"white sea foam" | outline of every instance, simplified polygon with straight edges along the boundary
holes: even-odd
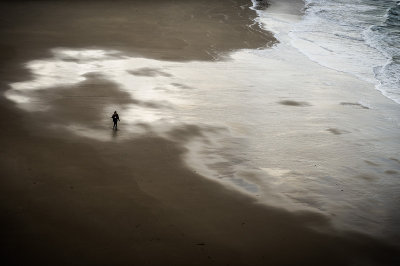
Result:
[[[390,99],[400,103],[400,68],[399,64],[400,48],[400,40],[399,36],[400,28],[397,24],[399,20],[399,1],[341,0],[306,0],[306,11],[302,20],[294,26],[289,34],[292,45],[312,60],[326,67],[352,74],[361,79],[375,84],[377,89]]]

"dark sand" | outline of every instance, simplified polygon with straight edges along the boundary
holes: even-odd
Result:
[[[103,103],[98,103],[94,109],[86,109],[78,99],[61,97],[50,112],[27,112],[19,109],[2,97],[1,102],[0,138],[1,196],[0,205],[1,263],[12,265],[396,265],[398,249],[373,238],[350,232],[337,232],[331,227],[327,218],[310,212],[293,213],[279,209],[255,204],[254,200],[206,179],[189,170],[181,159],[185,151],[179,140],[201,134],[201,127],[189,126],[171,131],[171,139],[149,134],[139,138],[117,142],[102,142],[84,138],[49,127],[54,123],[79,120],[95,123]],[[159,59],[180,60],[216,60],[232,49],[255,48],[273,43],[272,35],[257,28],[250,30],[247,26],[256,13],[248,9],[248,1],[204,1],[177,1],[75,2],[53,1],[1,3],[0,45],[1,93],[7,90],[9,83],[29,79],[29,74],[22,67],[23,62],[44,57],[53,47],[103,47]],[[101,92],[106,99],[140,104],[106,81],[93,77],[95,81],[87,85]],[[142,75],[161,75],[164,73],[142,70]],[[83,94],[81,88],[64,88]]]

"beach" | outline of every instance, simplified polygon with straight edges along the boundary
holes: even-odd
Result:
[[[362,67],[344,67],[343,60],[324,61],[324,53],[310,53],[306,43],[315,33],[306,36],[304,22],[309,16],[302,1],[273,1],[259,7],[249,0],[219,1],[204,0],[196,1],[122,1],[5,1],[0,3],[0,70],[1,145],[0,162],[1,258],[3,265],[395,265],[399,264],[400,218],[398,214],[400,181],[400,105],[372,81],[351,71]],[[115,110],[119,113],[118,131],[113,130],[111,116]]]

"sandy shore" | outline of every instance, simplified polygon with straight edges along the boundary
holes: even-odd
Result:
[[[146,133],[130,132],[123,127],[123,114],[120,133],[110,130],[111,123],[105,115],[114,106],[134,105],[163,111],[158,102],[135,99],[124,88],[92,72],[80,85],[67,85],[29,91],[25,94],[37,100],[22,106],[1,96],[0,164],[2,176],[0,190],[0,212],[1,260],[4,265],[395,265],[398,261],[398,249],[390,243],[359,233],[335,230],[327,216],[309,211],[293,212],[259,203],[253,198],[208,179],[189,168],[184,158],[187,152],[186,141],[206,134],[203,127],[194,123],[186,123],[166,128],[162,135],[151,129],[151,123],[137,123]],[[268,47],[278,41],[271,34],[252,22],[257,13],[249,9],[250,1],[105,1],[68,3],[63,1],[17,2],[2,2],[0,32],[2,39],[0,48],[1,94],[9,91],[12,84],[37,78],[23,63],[52,57],[52,49],[62,47],[73,49],[107,49],[120,51],[115,57],[134,56],[180,62],[198,61],[209,62],[222,59],[232,50]],[[83,124],[92,130],[107,134],[108,138],[92,138],[65,128],[74,123]],[[142,68],[130,74],[139,76],[169,78],[168,73],[156,69]],[[301,101],[281,100],[280,106],[302,105]],[[177,83],[174,87],[189,88]]]

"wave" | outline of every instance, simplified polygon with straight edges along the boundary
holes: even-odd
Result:
[[[344,72],[350,73],[361,79],[374,83],[377,89],[389,98],[400,104],[400,57],[400,1],[376,0],[305,0],[305,14],[301,22],[297,23],[289,35],[293,45],[312,60],[317,62],[324,66]]]

